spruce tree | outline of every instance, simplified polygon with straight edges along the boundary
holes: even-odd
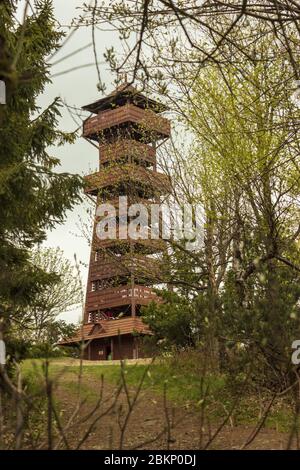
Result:
[[[49,153],[49,148],[65,144],[73,141],[74,135],[60,131],[58,125],[61,103],[57,97],[46,109],[40,109],[37,103],[38,96],[45,92],[46,86],[50,81],[50,66],[47,62],[47,57],[58,49],[63,35],[57,30],[51,0],[36,0],[33,5],[34,15],[30,9],[21,25],[16,18],[16,10],[21,2],[4,0],[0,4],[0,79],[6,83],[6,104],[0,106],[0,318],[1,328],[22,315],[22,311],[45,286],[57,280],[55,276],[45,273],[30,262],[30,252],[33,247],[46,239],[46,231],[63,221],[67,210],[71,209],[80,199],[81,177],[56,171],[60,161]]]

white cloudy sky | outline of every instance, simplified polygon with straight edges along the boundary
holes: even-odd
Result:
[[[97,89],[97,72],[95,66],[84,68],[53,78],[53,83],[47,87],[44,94],[39,99],[40,107],[46,107],[58,95],[70,105],[80,107],[102,97]],[[48,234],[47,246],[59,247],[64,251],[65,256],[73,260],[75,252],[78,259],[84,263],[88,263],[89,257],[89,249],[88,242],[81,235],[77,226],[80,216],[87,220],[84,205],[81,205],[67,215],[66,222]],[[83,139],[79,138],[74,145],[65,145],[64,147],[51,149],[52,153],[61,159],[61,165],[57,171],[85,174],[95,169],[98,163],[97,149]],[[78,8],[85,3],[81,0],[54,0],[55,14],[61,25],[69,25],[73,17],[79,14]],[[92,41],[90,28],[80,28],[51,61],[54,62],[74,51],[86,45]],[[52,75],[77,66],[93,63],[94,59],[92,47],[91,47],[52,67]],[[113,44],[118,48],[118,36],[111,32],[96,31],[97,52],[99,61],[103,61],[103,52]],[[61,128],[67,130],[74,130],[76,126],[68,112],[64,111],[60,124]],[[113,87],[114,77],[110,74],[106,66],[101,65],[101,73],[109,92]],[[77,310],[63,314],[62,318],[68,321],[78,322],[81,309]],[[87,269],[82,267],[82,280],[85,286],[87,275]]]

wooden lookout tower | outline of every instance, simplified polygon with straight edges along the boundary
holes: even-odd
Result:
[[[158,219],[158,230],[154,233],[148,219],[142,222],[140,217],[133,237],[128,232],[128,226],[134,219],[126,209],[140,203],[150,211],[150,203],[160,203],[163,196],[167,195],[170,190],[169,178],[157,169],[156,147],[170,136],[170,121],[160,115],[166,109],[163,105],[143,95],[133,87],[125,83],[108,96],[82,108],[95,114],[84,122],[82,136],[99,146],[99,171],[86,177],[86,194],[94,199],[98,207],[104,203],[115,209],[115,237],[99,237],[97,226],[108,216],[107,212],[95,218],[91,251],[83,326],[78,331],[78,335],[60,344],[69,345],[83,341],[86,345],[84,352],[85,359],[99,360],[143,357],[144,353],[141,345],[140,336],[151,333],[140,317],[141,306],[161,301],[153,290],[153,285],[157,284],[161,273],[159,258],[164,245],[160,237],[160,224]],[[124,200],[128,206],[122,205]]]

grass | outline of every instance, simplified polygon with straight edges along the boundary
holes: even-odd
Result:
[[[161,363],[157,364],[152,364],[150,367],[146,365],[125,365],[124,372],[128,386],[133,388],[139,385],[143,375],[147,370],[143,383],[143,389],[146,389],[159,396],[163,394],[165,386],[167,390],[167,398],[179,404],[196,403],[202,398],[201,386],[201,382],[196,374],[188,374],[178,373],[171,367],[169,363]],[[121,378],[120,367],[114,365],[110,366],[104,366],[98,365],[90,366],[83,366],[83,379],[90,377],[100,381],[103,374],[104,381],[114,384],[118,384]],[[78,375],[79,367],[74,365],[65,366],[60,364],[55,358],[54,364],[50,364],[50,372],[52,377],[58,377],[64,370],[68,375],[73,374],[75,378],[69,384],[68,387],[72,388],[72,383],[76,386],[75,377]],[[42,360],[26,360],[23,364],[22,368],[24,377],[33,375],[42,377]],[[216,376],[208,375],[205,380],[205,386],[209,386],[210,393],[216,394],[224,388],[224,378],[221,376]],[[61,363],[66,362],[64,358]]]
[[[135,389],[140,383],[142,376],[146,373],[142,388],[152,395],[154,400],[162,397],[166,387],[167,399],[179,406],[192,407],[198,408],[203,405],[204,396],[210,419],[215,420],[223,419],[236,401],[237,397],[234,396],[225,376],[218,374],[206,374],[204,379],[201,379],[201,374],[197,373],[194,366],[190,364],[176,363],[167,360],[155,363],[150,366],[137,364],[133,365],[125,365],[124,370],[127,385],[131,389]],[[120,367],[115,365],[89,365],[83,367],[82,396],[88,401],[93,402],[99,396],[99,386],[103,375],[104,381],[114,385],[118,384],[120,380]],[[257,424],[264,408],[256,396],[245,395],[240,398],[238,397],[238,402],[232,417],[235,424]],[[63,387],[75,396],[77,392],[78,365],[72,365],[72,361],[64,359],[59,360],[55,359],[50,362],[50,376],[58,380],[63,376]],[[288,404],[281,400],[275,404],[267,418],[265,425],[280,431],[289,431],[292,418],[292,414]],[[24,378],[30,382],[32,387],[36,387],[43,376],[41,360],[28,360],[23,362],[22,369]],[[208,390],[207,394],[203,393],[206,388]],[[66,366],[67,361],[70,365]]]

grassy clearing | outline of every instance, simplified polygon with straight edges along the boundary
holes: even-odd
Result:
[[[146,371],[142,389],[151,395],[153,400],[162,398],[165,387],[168,400],[179,406],[198,408],[205,406],[211,420],[223,419],[238,399],[231,421],[234,424],[256,424],[261,417],[269,397],[260,398],[248,395],[241,397],[234,396],[225,376],[206,374],[204,379],[200,374],[181,364],[168,361],[163,361],[150,366],[137,364],[133,365],[125,365],[124,370],[127,385],[130,389],[134,389],[139,385],[143,375]],[[83,365],[82,396],[91,403],[99,396],[100,384],[102,375],[105,383],[116,385],[120,382],[121,378],[120,366],[112,365]],[[78,377],[79,367],[71,359],[68,363],[65,358],[60,361],[56,359],[50,362],[50,377],[69,391],[70,395],[75,396],[78,390]],[[289,404],[282,400],[275,403],[266,421],[265,425],[280,431],[288,431],[291,425],[292,415]],[[43,360],[28,360],[23,363],[22,369],[24,377],[35,390],[43,380]]]
[[[142,388],[150,391],[158,395],[162,395],[166,386],[167,398],[178,404],[192,404],[196,405],[203,396],[203,391],[201,387],[208,386],[211,394],[216,395],[224,389],[225,384],[223,376],[218,376],[207,375],[205,380],[201,380],[197,375],[192,373],[186,374],[177,371],[167,363],[152,364],[151,366],[135,364],[136,365],[125,365],[124,372],[128,386],[133,388],[139,385],[146,370]],[[102,375],[105,381],[117,385],[121,379],[121,375],[120,366],[112,365],[113,366],[89,365],[83,367],[83,385],[91,378],[100,383]],[[51,365],[50,361],[50,374],[52,378],[58,378],[63,375],[68,380],[63,383],[72,389],[72,385],[76,390],[77,384],[76,377],[78,376],[79,366],[73,365],[71,361],[69,366],[66,366],[66,359],[61,360],[62,366],[56,358]],[[41,379],[43,378],[42,368],[43,360],[28,360],[23,363],[22,369],[24,377],[33,377]]]

